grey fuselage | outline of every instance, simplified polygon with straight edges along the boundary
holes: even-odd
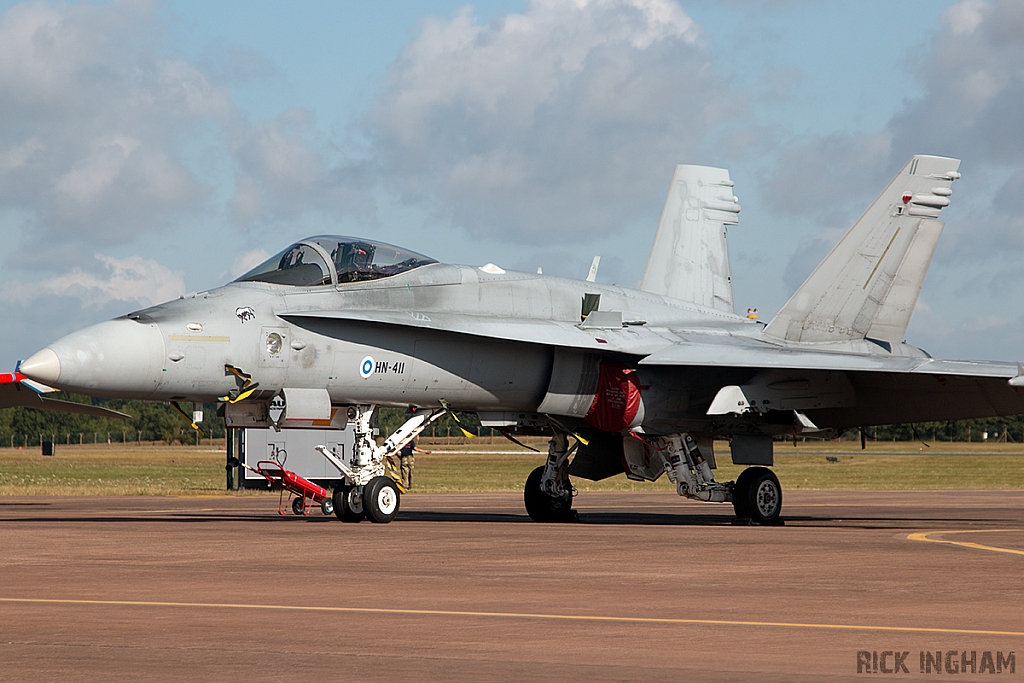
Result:
[[[301,287],[255,282],[235,282],[153,307],[73,333],[48,346],[60,361],[60,374],[50,382],[59,389],[99,396],[153,400],[216,401],[239,386],[225,366],[239,368],[260,386],[253,398],[267,400],[284,388],[326,388],[334,405],[355,404],[438,406],[443,400],[459,411],[531,413],[539,409],[560,375],[573,372],[572,357],[584,356],[636,366],[643,389],[643,409],[637,424],[653,431],[747,431],[759,423],[758,431],[786,431],[748,417],[730,426],[730,418],[706,416],[708,405],[722,385],[741,384],[756,373],[753,369],[729,367],[646,367],[635,363],[654,351],[691,342],[715,343],[741,339],[779,346],[762,338],[763,324],[723,311],[621,287],[540,275],[434,263],[389,277],[365,282]],[[598,311],[613,318],[603,324],[581,323],[581,305],[586,295],[600,295]],[[880,352],[871,342],[852,342],[837,350],[867,355]],[[909,346],[884,352],[923,357],[922,351]],[[580,389],[582,398],[593,395],[592,387]]]

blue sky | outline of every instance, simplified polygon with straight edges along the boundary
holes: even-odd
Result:
[[[600,280],[634,287],[641,277],[674,163],[696,163],[729,167],[744,211],[730,234],[736,304],[773,314],[912,153],[945,154],[964,159],[945,231],[907,338],[938,356],[1020,359],[1024,319],[1016,303],[1024,293],[1024,226],[1014,200],[1024,198],[1024,75],[1024,4],[994,0],[874,2],[600,0],[545,2],[290,3],[226,2],[0,3],[0,313],[9,324],[0,364],[6,368],[68,331],[185,293],[217,286],[297,238],[320,233],[360,234],[394,242],[444,260],[583,277],[594,254],[602,255]]]

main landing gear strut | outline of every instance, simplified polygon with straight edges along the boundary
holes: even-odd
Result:
[[[388,456],[398,453],[402,447],[421,433],[425,428],[444,415],[445,409],[418,413],[411,418],[390,436],[381,446],[377,446],[373,438],[370,422],[375,406],[350,406],[348,418],[354,423],[354,444],[352,458],[347,463],[322,445],[315,447],[345,478],[334,490],[332,500],[335,515],[344,522],[359,522],[365,518],[377,523],[388,523],[397,515],[400,505],[400,487],[389,465]]]
[[[549,443],[549,452],[546,464],[533,470],[527,479],[524,491],[524,501],[528,514],[536,522],[553,522],[572,521],[577,517],[572,507],[573,489],[568,476],[569,458],[579,446],[578,439],[570,448],[568,435],[553,425],[553,435]]]
[[[778,524],[782,505],[782,491],[778,479],[770,469],[763,467],[751,467],[743,471],[735,483],[715,481],[711,467],[691,435],[684,433],[653,437],[638,436],[636,449],[624,449],[628,476],[633,479],[654,481],[664,472],[676,486],[677,494],[688,498],[708,502],[732,502],[737,517],[755,524],[770,525]],[[569,446],[569,435],[552,422],[552,432],[546,464],[533,470],[527,479],[524,491],[524,501],[529,517],[538,522],[555,522],[576,520],[577,514],[572,508],[573,489],[568,476],[570,458],[580,445],[580,437],[574,436],[575,442]]]
[[[778,479],[772,471],[763,467],[752,467],[743,471],[737,481],[723,483],[715,481],[711,468],[691,435],[683,433],[657,437],[648,442],[651,447],[647,451],[652,461],[656,453],[662,456],[666,475],[676,484],[677,493],[687,498],[709,502],[732,502],[737,518],[761,525],[778,525],[782,504],[782,492]]]

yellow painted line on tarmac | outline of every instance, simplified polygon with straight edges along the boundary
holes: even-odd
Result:
[[[585,615],[447,610],[380,608],[249,604],[241,603],[207,603],[139,601],[20,598],[0,598],[0,603],[13,603],[106,606],[127,606],[285,611],[331,613],[368,613],[390,615],[458,617],[543,620],[668,625],[743,626],[800,629],[956,634],[1024,637],[1024,631],[1010,631],[975,629],[815,623],[725,620]]]
[[[910,540],[953,545],[974,549],[1018,555],[1024,555],[1024,551],[1020,550],[999,547],[970,542],[953,541],[949,540],[929,538],[932,534],[952,534],[975,533],[992,533],[1012,531],[1021,531],[1018,529],[990,529],[986,530],[959,530],[937,531],[909,534],[907,538]]]

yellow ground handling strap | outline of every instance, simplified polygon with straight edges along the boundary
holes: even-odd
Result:
[[[188,421],[191,427],[198,432],[201,438],[205,438],[205,433],[181,407],[177,401],[170,401],[171,404],[176,410],[180,414]]]
[[[225,363],[225,373],[234,375],[239,380],[241,380],[240,386],[234,391],[230,392],[225,396],[218,398],[218,401],[234,404],[248,398],[258,387],[259,383],[252,383],[252,377],[241,369]]]
[[[467,438],[476,438],[476,436],[466,429],[464,427],[458,416],[446,401],[442,399],[439,403],[452,417],[458,427]]]

